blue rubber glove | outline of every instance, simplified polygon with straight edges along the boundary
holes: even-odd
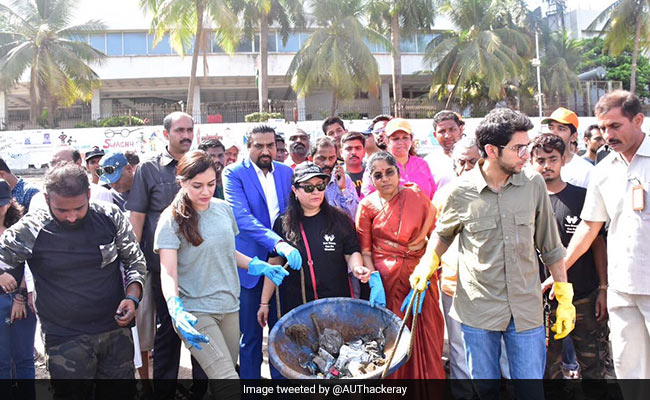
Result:
[[[272,265],[260,260],[256,256],[249,262],[248,269],[248,275],[259,276],[263,275],[270,279],[276,286],[280,286],[285,276],[289,276],[289,272],[287,271],[281,266]]]
[[[371,273],[368,283],[371,289],[369,299],[371,306],[374,307],[375,305],[385,307],[386,305],[386,299],[385,292],[382,281],[378,270]]]
[[[421,293],[418,304],[414,303],[413,306],[413,313],[416,313],[421,314],[422,306],[425,297],[426,291],[426,290],[422,292]],[[400,309],[400,311],[404,312],[410,301],[414,293],[414,289],[411,289],[404,301]],[[429,285],[428,281],[427,284],[427,290],[429,286]]]
[[[275,247],[275,251],[286,259],[293,270],[300,270],[302,266],[302,258],[299,251],[295,248],[284,241],[279,241]]]
[[[176,296],[167,299],[167,304],[170,316],[172,319],[176,329],[190,345],[195,347],[200,350],[201,348],[200,343],[208,343],[209,339],[194,328],[197,322],[197,318],[185,310],[180,298]]]

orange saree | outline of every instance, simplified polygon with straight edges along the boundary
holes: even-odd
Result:
[[[396,196],[387,204],[376,191],[360,201],[356,224],[362,252],[371,252],[375,268],[381,275],[386,294],[387,308],[403,319],[404,313],[399,310],[403,301],[410,291],[409,276],[425,252],[428,235],[433,231],[435,220],[435,209],[426,195],[414,184],[405,184]],[[403,379],[444,379],[445,375],[441,358],[444,334],[444,321],[439,305],[438,286],[434,276],[428,288],[416,329],[412,354],[410,360],[393,374],[390,378]]]

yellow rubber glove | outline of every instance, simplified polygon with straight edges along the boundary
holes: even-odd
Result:
[[[440,264],[440,260],[437,254],[433,251],[429,252],[427,251],[413,271],[409,278],[411,288],[419,292],[425,291],[427,287],[427,283]]]
[[[553,339],[558,340],[564,338],[574,329],[576,318],[576,310],[572,303],[574,293],[573,290],[572,284],[567,282],[554,282],[554,288],[555,296],[558,302],[558,306],[556,312],[556,321],[551,330],[556,333]]]

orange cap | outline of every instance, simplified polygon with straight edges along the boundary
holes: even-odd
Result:
[[[400,118],[393,118],[386,124],[385,129],[385,133],[386,137],[390,136],[394,133],[398,131],[402,131],[412,135],[412,130],[410,124],[406,119]]]
[[[558,123],[573,125],[576,130],[578,129],[578,117],[576,113],[572,111],[562,107],[560,107],[553,112],[549,117],[542,120],[541,123],[546,124],[551,121],[560,122]]]

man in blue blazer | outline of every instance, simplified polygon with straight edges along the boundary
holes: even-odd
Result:
[[[242,161],[227,166],[223,174],[225,199],[232,207],[239,229],[239,234],[236,238],[236,249],[247,256],[267,260],[270,252],[274,251],[288,260],[292,269],[300,269],[302,261],[299,251],[285,242],[272,229],[273,224],[278,216],[285,212],[291,187],[292,171],[290,167],[274,161],[276,153],[274,128],[260,124],[248,132],[246,137],[249,156]],[[256,320],[259,307],[264,280],[240,270],[239,275],[241,287],[239,320],[242,336],[240,344],[240,378],[245,379],[260,379],[262,358],[262,329]],[[269,326],[271,329],[277,320],[275,301],[270,301]],[[280,373],[271,366],[271,374],[273,378],[281,378]]]

